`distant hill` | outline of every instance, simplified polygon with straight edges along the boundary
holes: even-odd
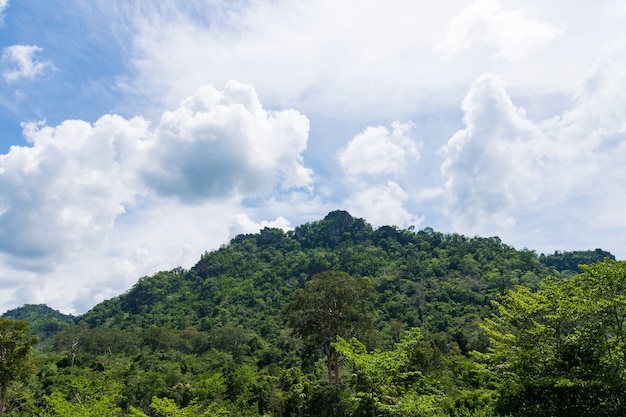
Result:
[[[43,341],[67,328],[69,325],[74,323],[75,317],[70,315],[66,315],[43,304],[27,304],[25,305],[5,312],[2,317],[18,320],[23,320],[28,322],[31,333],[38,335],[41,341]]]
[[[602,261],[607,258],[615,261],[615,256],[611,253],[598,248],[594,250],[564,252],[562,251],[555,251],[554,254],[548,255],[541,254],[539,257],[540,262],[548,266],[553,267],[560,272],[569,271],[576,273],[580,272],[579,269],[579,265],[586,265]]]
[[[278,229],[266,228],[255,234],[240,235],[218,250],[206,253],[190,271],[178,268],[142,278],[126,293],[101,303],[83,315],[76,317],[65,315],[44,305],[27,305],[6,312],[3,316],[28,321],[32,332],[45,339],[59,332],[72,323],[83,323],[93,327],[131,329],[165,326],[180,330],[191,327],[206,330],[227,324],[243,327],[272,340],[283,328],[279,314],[288,301],[291,292],[300,287],[316,273],[331,269],[341,270],[353,275],[372,278],[378,293],[378,325],[388,340],[393,340],[400,329],[419,326],[428,332],[445,334],[444,345],[455,341],[464,351],[479,348],[484,344],[474,324],[491,311],[490,301],[504,290],[519,284],[534,287],[545,276],[561,273],[568,275],[578,271],[578,265],[592,263],[605,258],[616,259],[611,253],[602,250],[565,252],[537,256],[534,251],[514,249],[495,237],[467,237],[457,234],[444,234],[427,227],[416,232],[386,225],[375,229],[363,219],[353,217],[346,211],[338,210],[330,213],[322,220],[303,224],[288,232]]]

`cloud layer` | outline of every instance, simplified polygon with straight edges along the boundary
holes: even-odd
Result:
[[[435,45],[435,49],[441,52],[448,58],[470,50],[474,47],[494,49],[494,58],[510,61],[520,61],[538,48],[543,47],[564,32],[565,28],[560,25],[535,20],[527,17],[520,10],[506,10],[502,2],[495,0],[478,0],[469,5],[450,21],[447,35],[443,41]]]
[[[626,48],[623,42],[626,10],[618,0],[573,5],[569,2],[462,0],[424,3],[407,0],[294,2],[286,0],[232,1],[214,0],[129,2],[120,0],[45,2],[36,11],[17,2],[0,1],[0,16],[4,16],[0,93],[0,136],[5,154],[0,155],[0,296],[8,309],[25,302],[46,302],[65,311],[82,312],[97,302],[126,290],[139,276],[178,266],[190,267],[203,252],[220,246],[236,233],[250,233],[267,226],[287,229],[340,208],[378,225],[430,227],[446,232],[500,236],[505,242],[542,251],[602,248],[624,257],[626,175],[622,165],[626,155]]]

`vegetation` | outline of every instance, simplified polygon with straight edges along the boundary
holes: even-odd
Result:
[[[54,335],[65,329],[74,322],[74,316],[63,314],[45,305],[39,304],[40,305],[28,304],[5,312],[2,317],[16,320],[27,321],[31,334],[36,334],[42,342]]]
[[[626,386],[626,331],[623,327],[626,320],[626,261],[617,262],[608,259],[592,265],[581,266],[583,273],[560,281],[548,281],[535,293],[524,287],[508,291],[497,304],[498,310],[494,318],[485,321],[484,327],[492,341],[488,352],[482,356],[490,363],[502,385],[498,406],[501,411],[523,416],[613,416],[626,414],[626,406],[623,401],[623,393]]]
[[[310,338],[314,345],[321,345],[327,358],[328,383],[339,385],[339,358],[333,344],[338,336],[350,336],[364,335],[372,326],[372,318],[370,312],[373,306],[371,302],[374,294],[373,287],[368,280],[355,278],[344,272],[336,271],[327,271],[317,274],[306,284],[304,289],[298,289],[293,293],[291,302],[285,310],[286,320],[296,335],[306,338]]]
[[[37,336],[28,336],[28,324],[24,321],[17,321],[0,317],[0,417],[4,416],[8,394],[8,387],[11,382],[25,378],[31,368],[29,361],[31,348],[33,344],[37,342]]]
[[[605,259],[615,260],[615,257],[610,253],[601,249],[596,249],[594,250],[566,252],[556,251],[551,255],[547,255],[541,254],[539,257],[540,262],[544,263],[545,265],[553,267],[559,271],[566,272],[576,273],[580,272],[579,265],[585,265],[603,261]]]
[[[607,252],[563,253],[546,256],[508,246],[499,239],[440,233],[428,228],[416,232],[385,225],[377,229],[343,211],[335,211],[322,220],[301,225],[291,232],[267,228],[256,234],[240,235],[218,250],[206,253],[190,271],[178,268],[142,278],[127,293],[101,303],[82,316],[72,318],[56,329],[38,325],[52,318],[48,310],[26,316],[33,328],[51,330],[32,356],[36,373],[9,381],[6,416],[434,416],[625,415],[620,394],[626,387],[626,338],[623,325],[626,318],[626,265]],[[584,264],[576,273],[570,264],[573,258]]]

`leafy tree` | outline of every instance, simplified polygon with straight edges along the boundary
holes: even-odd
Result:
[[[171,398],[161,398],[153,397],[150,407],[153,411],[155,417],[219,417],[221,416],[225,417],[229,415],[228,411],[221,407],[212,407],[209,409],[205,409],[199,404],[195,402],[185,407],[179,407]],[[136,417],[149,417],[139,410],[131,406],[131,416]]]
[[[333,346],[347,362],[353,371],[352,383],[355,390],[353,400],[356,404],[356,415],[417,416],[434,415],[435,403],[434,388],[427,383],[418,365],[421,348],[422,335],[418,327],[405,332],[400,342],[396,343],[392,350],[367,352],[365,346],[354,337],[349,342],[339,336]]]
[[[121,409],[112,403],[112,398],[108,397],[101,397],[97,399],[87,398],[86,401],[69,401],[60,391],[55,391],[49,396],[45,397],[51,416],[66,417],[118,417],[122,415]]]
[[[535,293],[524,286],[508,291],[497,304],[497,314],[491,319],[487,319],[483,326],[491,341],[490,348],[486,355],[476,354],[492,364],[494,372],[501,383],[499,409],[517,416],[602,416],[625,415],[626,407],[622,398],[626,383],[626,349],[624,329],[626,317],[626,262],[607,259],[603,262],[581,267],[583,273],[564,280],[548,282]]]
[[[372,327],[371,307],[374,295],[373,287],[367,279],[353,277],[342,271],[325,271],[314,276],[306,285],[304,289],[299,289],[293,294],[291,303],[287,307],[284,313],[288,322],[296,334],[304,338],[309,338],[316,343],[322,346],[327,358],[327,368],[329,384],[339,384],[339,368],[337,352],[332,345],[337,336],[348,337],[362,335]],[[334,380],[332,373],[334,368]]]
[[[589,331],[593,331],[593,326],[598,326],[602,333],[602,338],[606,343],[606,352],[616,369],[626,373],[626,261],[615,261],[607,258],[602,262],[580,266],[582,273],[572,280],[573,294],[573,301],[578,308],[579,315],[590,325]]]
[[[7,391],[9,383],[14,380],[21,378],[28,374],[32,369],[30,362],[30,358],[32,347],[38,340],[36,336],[28,336],[29,331],[27,322],[8,319],[0,317],[0,382],[1,386],[0,399],[0,417],[4,414],[7,398]]]
[[[123,415],[122,410],[118,403],[121,399],[124,388],[116,376],[110,373],[87,370],[83,370],[80,375],[66,376],[58,379],[53,387],[53,392],[49,395],[45,395],[44,399],[48,415],[63,417],[118,417]]]

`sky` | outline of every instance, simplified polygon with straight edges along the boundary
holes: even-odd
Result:
[[[626,27],[626,2],[615,0],[588,2],[523,0],[428,1],[416,0],[319,0],[304,2],[284,0],[0,0],[0,311],[41,302],[66,313],[81,314],[103,300],[122,294],[143,276],[178,267],[191,268],[204,252],[219,248],[239,233],[254,233],[266,226],[288,230],[342,208],[376,226],[391,225],[475,236],[499,236],[505,244],[542,253],[603,248],[626,260]]]

